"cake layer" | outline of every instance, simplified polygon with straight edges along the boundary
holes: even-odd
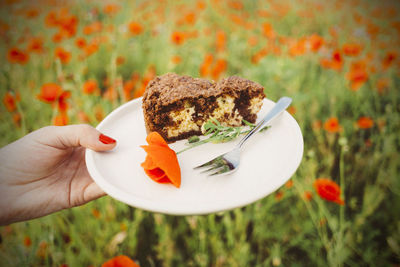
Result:
[[[167,142],[172,142],[178,140],[187,138],[194,135],[202,135],[201,128],[203,124],[211,118],[218,120],[222,124],[228,126],[241,126],[243,119],[251,122],[255,122],[257,114],[261,107],[264,96],[264,88],[259,84],[239,77],[233,76],[222,80],[216,83],[212,83],[206,79],[194,78],[187,76],[181,76],[173,73],[169,73],[164,75],[157,77],[150,82],[146,88],[143,98],[143,109],[146,128],[147,132],[156,131],[162,135]]]

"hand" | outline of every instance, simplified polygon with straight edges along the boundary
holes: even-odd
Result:
[[[89,125],[71,125],[69,126],[50,126],[39,129],[12,143],[0,149],[0,225],[40,217],[64,209],[84,204],[105,194],[90,177],[85,162],[85,148],[100,151],[110,150],[116,146],[116,140],[102,134]]]

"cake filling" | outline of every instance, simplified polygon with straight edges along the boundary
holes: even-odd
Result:
[[[188,101],[185,101],[184,109],[183,109],[179,111],[171,111],[169,115],[169,116],[174,123],[173,126],[165,127],[167,131],[168,135],[168,137],[175,137],[183,133],[191,131],[198,131],[201,129],[200,128],[193,119],[193,114],[195,114],[195,106],[191,105]]]
[[[195,105],[192,104],[188,101],[184,101],[183,109],[170,111],[168,115],[170,119],[168,125],[163,126],[163,130],[167,132],[168,138],[173,138],[186,133],[200,133],[202,125],[211,118],[218,120],[223,126],[238,126],[242,125],[243,116],[240,113],[235,103],[235,99],[231,96],[227,95],[223,95],[215,99],[216,106],[212,109],[208,109],[208,113],[203,111],[198,111]],[[262,98],[257,98],[250,99],[248,105],[242,105],[244,110],[251,114],[256,114],[261,109],[262,103]]]

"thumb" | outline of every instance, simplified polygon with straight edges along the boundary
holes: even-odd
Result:
[[[97,151],[104,151],[113,149],[116,145],[116,140],[100,132],[92,126],[84,124],[78,124],[80,125],[56,126],[51,126],[45,127],[38,131],[38,134],[42,136],[42,139],[39,135],[38,141],[39,139],[43,144],[43,140],[46,140],[46,144],[60,149],[65,149],[71,147],[76,147],[80,146],[91,149]]]

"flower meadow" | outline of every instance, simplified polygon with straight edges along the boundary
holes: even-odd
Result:
[[[304,137],[304,157],[298,170],[286,184],[269,196],[251,205],[225,212],[203,216],[172,216],[152,213],[130,207],[109,197],[104,197],[85,205],[30,221],[0,227],[0,266],[271,266],[400,266],[400,260],[400,47],[400,6],[398,1],[333,0],[329,1],[305,0],[208,0],[186,1],[159,0],[111,1],[42,0],[34,1],[2,0],[0,4],[0,99],[0,144],[3,146],[43,126],[85,123],[95,126],[114,109],[126,102],[141,96],[148,82],[157,75],[172,72],[216,80],[232,75],[237,75],[263,84],[268,99],[275,101],[282,96],[292,96],[293,103],[289,110],[301,127]]]

